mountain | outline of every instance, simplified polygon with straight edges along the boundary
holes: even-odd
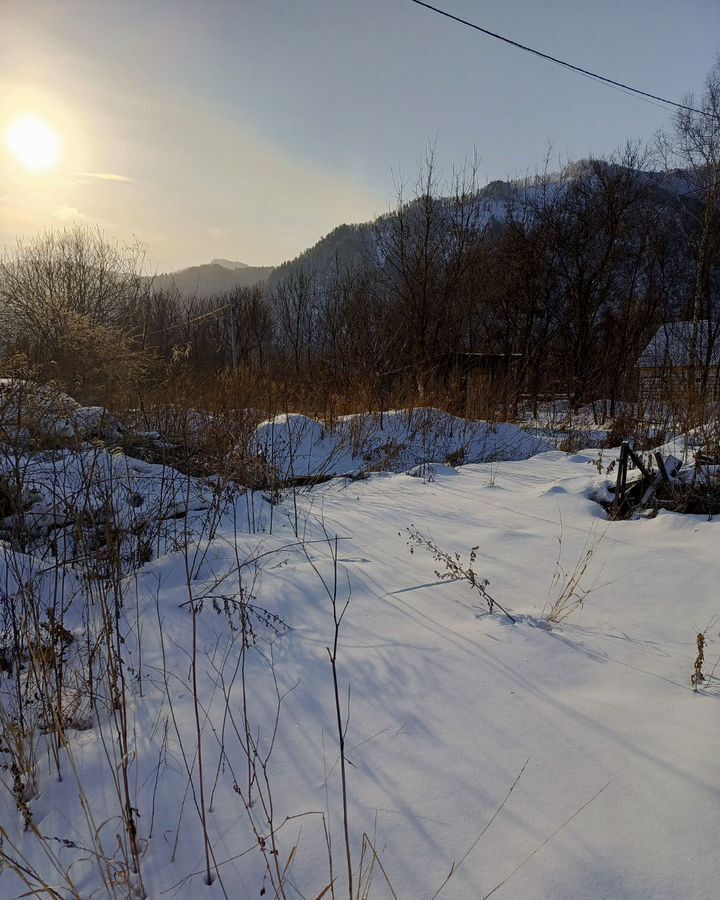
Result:
[[[384,228],[390,227],[393,213],[388,213],[371,222],[340,225],[298,256],[275,267],[251,266],[245,263],[217,257],[209,263],[157,276],[153,282],[157,288],[175,288],[185,297],[215,295],[239,286],[263,285],[269,292],[279,282],[301,271],[321,277],[336,268],[343,269],[361,266],[376,259],[378,252],[377,238]],[[548,176],[545,187],[534,181],[493,181],[478,191],[477,198],[483,207],[477,223],[481,226],[494,223],[502,227],[510,208],[520,209],[524,200],[545,189],[552,195],[564,190],[570,181],[589,175],[595,162],[591,160],[581,160],[569,165],[561,172]],[[638,171],[640,178],[652,186],[656,204],[667,207],[691,203],[687,174],[679,170],[665,174],[649,171]],[[448,217],[452,216],[452,199],[438,197],[438,205],[446,207]],[[604,163],[610,169],[616,164]]]
[[[371,264],[378,258],[378,235],[392,224],[394,212],[381,215],[372,222],[340,225],[294,259],[284,262],[273,270],[267,280],[266,287],[270,289],[279,282],[296,274],[301,271],[321,277],[336,268],[345,269]],[[493,220],[502,222],[507,214],[508,204],[518,200],[521,192],[534,189],[515,182],[498,180],[489,183],[477,192],[477,196],[483,211],[478,221],[485,224]],[[439,208],[444,208],[449,221],[452,214],[452,198],[438,197],[437,202]],[[415,208],[422,212],[416,202],[412,201],[407,206],[411,215]]]
[[[300,271],[321,277],[336,268],[341,269],[360,267],[378,258],[378,233],[389,226],[394,214],[390,212],[382,215],[373,221],[356,224],[342,224],[293,259],[284,262],[273,270],[267,280],[266,287],[270,289],[279,282],[296,274]],[[518,192],[513,182],[493,181],[478,192],[478,198],[483,204],[485,221],[491,218],[502,219],[505,214],[508,200]],[[438,197],[438,206],[447,208],[447,215],[451,215],[451,199]],[[408,207],[411,211],[415,204],[411,202]]]
[[[321,277],[334,270],[373,265],[382,251],[378,246],[378,236],[384,229],[392,226],[394,212],[389,212],[370,222],[339,226],[295,258],[284,262],[269,273],[265,286],[270,291],[277,283],[302,272]],[[546,191],[549,198],[563,192],[573,180],[592,177],[593,167],[604,166],[609,171],[622,168],[618,164],[587,159],[570,164],[561,171],[548,175],[544,184],[540,180],[492,181],[478,191],[477,196],[481,211],[476,221],[479,228],[490,225],[502,228],[507,221],[508,211],[512,209],[518,214],[526,202],[542,195]],[[655,205],[676,209],[693,203],[692,190],[687,173],[680,170],[664,173],[634,169],[639,181],[651,187]],[[439,197],[437,201],[438,209],[445,209],[449,224],[454,213],[452,198]],[[412,200],[406,210],[411,217],[415,207],[422,218],[422,208]]]
[[[318,273],[323,273],[331,270],[333,266],[347,267],[361,264],[366,258],[366,251],[372,240],[373,223],[350,225],[340,225],[294,259],[283,263],[272,271],[267,280],[267,287],[271,288],[278,282],[301,269]]]
[[[252,268],[247,263],[220,258],[212,259],[210,265],[219,265],[225,268],[233,270]]]
[[[158,289],[177,289],[182,296],[187,297],[197,296],[201,297],[214,295],[228,291],[237,286],[246,287],[265,283],[273,270],[271,266],[263,267],[231,262],[227,260],[213,260],[212,262],[156,276],[153,285]]]

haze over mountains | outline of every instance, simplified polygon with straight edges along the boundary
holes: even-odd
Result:
[[[175,287],[183,297],[197,296],[203,297],[225,292],[237,286],[250,286],[265,282],[272,271],[273,267],[259,267],[217,259],[211,262],[156,276],[154,280],[154,286],[159,289],[171,289]]]

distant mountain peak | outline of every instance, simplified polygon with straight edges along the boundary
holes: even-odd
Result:
[[[274,267],[250,266],[240,262],[233,262],[221,259],[215,259],[210,263],[194,266],[155,276],[152,282],[157,289],[177,290],[181,295],[188,297],[198,296],[205,297],[219,294],[237,287],[250,287],[257,284],[265,283],[272,272]]]
[[[211,261],[210,265],[218,265],[224,268],[232,270],[243,269],[250,268],[249,264],[243,262],[230,260],[223,258],[216,258]]]

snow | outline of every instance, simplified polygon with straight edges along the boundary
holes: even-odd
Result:
[[[684,464],[692,463],[696,452],[700,451],[708,443],[708,435],[704,428],[693,429],[684,434],[678,434],[665,443],[656,448],[664,457],[669,456],[674,456],[681,460]]]
[[[4,432],[16,443],[28,443],[32,438],[70,440],[76,438],[82,440],[96,437],[115,442],[122,438],[122,430],[117,419],[104,408],[98,406],[84,407],[64,392],[56,388],[16,378],[0,378],[0,435]]]
[[[358,474],[369,471],[386,471],[401,472],[418,464],[454,462],[459,463],[523,459],[550,448],[547,441],[508,423],[494,423],[462,419],[433,408],[418,408],[363,415],[340,416],[332,429],[312,418],[298,414],[284,414],[261,423],[255,431],[251,447],[264,458],[282,480],[295,477]]]
[[[524,900],[603,900],[718,896],[719,680],[710,678],[695,695],[690,686],[696,635],[709,625],[706,672],[718,657],[718,522],[661,512],[652,520],[611,522],[590,498],[598,478],[595,452],[544,452],[522,460],[531,445],[511,446],[511,438],[535,440],[516,428],[475,423],[459,433],[452,418],[421,414],[433,427],[432,453],[424,430],[399,414],[385,414],[382,444],[352,431],[357,422],[343,419],[332,432],[300,416],[264,423],[258,432],[282,473],[349,472],[391,458],[386,446],[398,440],[394,474],[372,474],[362,482],[336,478],[311,490],[288,492],[274,508],[259,494],[213,491],[213,486],[121,457],[101,458],[104,472],[117,471],[117,499],[144,488],[148,510],[168,482],[198,500],[187,523],[189,546],[168,540],[145,566],[125,579],[121,622],[130,688],[131,781],[142,848],[142,876],[147,896],[185,898],[274,896],[240,794],[248,774],[242,740],[238,637],[218,603],[243,588],[285,625],[258,627],[258,641],[247,656],[247,710],[262,754],[274,746],[268,764],[281,870],[290,856],[288,896],[318,897],[329,882],[322,811],[332,834],[336,896],[346,896],[335,706],[327,648],[332,642],[333,551],[337,546],[338,602],[350,601],[339,631],[338,670],[342,707],[346,706],[350,834],[354,866],[360,866],[362,834],[369,835],[398,898],[432,898],[456,865],[439,898],[472,900],[489,895]],[[92,854],[94,822],[105,855],[120,860],[116,835],[121,832],[113,780],[119,761],[109,713],[87,730],[70,729],[63,782],[57,782],[48,753],[38,753],[38,796],[31,801],[33,820],[84,897],[108,896]],[[192,637],[188,590],[199,604],[197,669],[210,838],[223,884],[204,885],[202,835],[186,768],[198,786],[191,670]],[[463,560],[477,546],[474,569],[518,623],[488,613],[484,600],[465,583],[440,579],[433,557],[407,545],[411,525]],[[0,793],[0,819],[16,853],[67,897],[61,876],[23,823],[9,790]],[[581,583],[591,589],[582,607],[560,625],[548,626],[542,613],[577,565],[591,534],[600,541]],[[50,596],[58,581],[38,557],[0,547],[0,586],[11,595],[31,570]],[[32,482],[42,496],[61,485],[57,460],[33,462]],[[460,445],[491,461],[454,467],[435,465]],[[8,868],[0,872],[0,897],[17,897],[27,889]],[[88,459],[69,457],[68,493],[75,490]],[[377,866],[368,896],[392,897]],[[263,835],[269,833],[258,799],[250,812]],[[67,626],[80,633],[83,608],[72,608]],[[123,517],[143,510],[115,499]],[[3,703],[12,683],[0,672]]]
[[[300,414],[284,414],[260,423],[254,433],[250,450],[265,459],[281,479],[349,473],[356,469],[351,448],[343,447],[341,436],[333,434],[318,421]]]
[[[205,512],[213,506],[212,486],[190,478],[171,468],[152,464],[98,447],[86,447],[78,451],[62,450],[37,454],[19,454],[11,463],[21,474],[24,491],[23,527],[27,530],[33,552],[41,558],[72,560],[78,556],[94,552],[94,542],[88,538],[91,531],[98,529],[103,530],[109,521],[123,536],[122,555],[128,555],[145,529],[164,551],[183,535],[188,525],[176,517],[191,512]],[[11,516],[0,522],[0,537],[13,532],[15,518]]]

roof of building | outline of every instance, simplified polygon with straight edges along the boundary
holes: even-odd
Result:
[[[717,328],[709,329],[706,319],[697,322],[687,321],[667,323],[660,327],[639,358],[636,365],[640,368],[689,367],[697,365],[720,365],[720,339]]]

